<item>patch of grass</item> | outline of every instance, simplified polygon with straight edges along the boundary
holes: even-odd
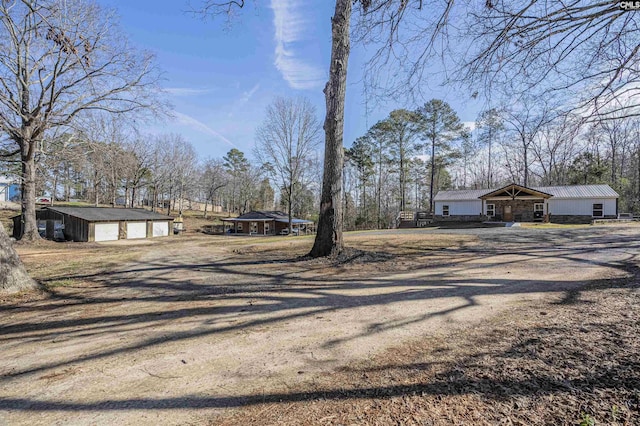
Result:
[[[54,207],[57,206],[78,207],[91,207],[96,206],[94,205],[96,204],[83,201],[72,201],[68,202],[62,201],[57,201],[54,203]],[[50,204],[45,204],[48,205]]]
[[[566,228],[564,229],[587,228],[593,225],[587,224],[569,224],[547,223],[524,222],[520,225],[521,227],[530,228],[553,229],[561,229]]]
[[[596,423],[594,418],[588,414],[584,413],[581,413],[581,417],[579,425],[582,426],[595,426]]]
[[[136,259],[142,254],[140,247],[116,247],[84,248],[78,243],[69,249],[69,244],[61,244],[60,248],[52,247],[37,251],[30,247],[18,247],[19,254],[30,276],[48,286],[68,285],[72,282],[87,276],[104,272]]]
[[[64,287],[74,285],[76,282],[76,280],[70,279],[63,279],[59,280],[54,280],[43,283],[44,287],[47,289],[51,289],[59,287]]]
[[[8,235],[11,235],[13,231],[13,221],[11,218],[21,213],[15,210],[5,209],[0,209],[0,221],[3,225],[5,230]]]

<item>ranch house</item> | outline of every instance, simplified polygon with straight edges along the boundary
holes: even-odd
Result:
[[[502,188],[494,189],[440,191],[434,198],[434,221],[489,221],[522,222],[541,221],[559,223],[589,223],[595,219],[618,218],[618,195],[609,185],[581,185],[567,186],[527,187],[513,183]]]

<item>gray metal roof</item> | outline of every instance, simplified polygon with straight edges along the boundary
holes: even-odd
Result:
[[[226,218],[222,221],[239,222],[262,221],[270,221],[274,220],[278,222],[288,223],[288,215],[281,211],[252,211],[235,218]],[[313,223],[312,221],[302,220],[303,219],[292,218],[292,223],[300,224],[303,223]]]
[[[481,189],[479,190],[455,190],[439,191],[434,198],[434,201],[452,201],[477,200],[481,196],[487,193],[495,191],[497,189]]]
[[[573,185],[571,186],[558,186],[536,187],[530,187],[534,190],[550,194],[556,199],[578,199],[601,198],[616,198],[620,195],[612,189],[609,185]],[[453,201],[476,200],[481,196],[495,191],[496,189],[483,189],[479,190],[457,190],[439,191],[434,198],[434,201]]]
[[[582,199],[583,198],[616,198],[620,195],[608,185],[574,185],[572,186],[560,186],[538,187],[531,188],[540,191],[552,194],[555,199],[568,198]]]
[[[45,207],[44,209],[68,215],[92,222],[97,221],[122,221],[149,220],[173,220],[172,217],[142,209],[117,208],[101,207],[78,207],[55,206],[51,207]]]

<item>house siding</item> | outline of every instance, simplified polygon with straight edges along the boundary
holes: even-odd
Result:
[[[482,211],[482,202],[479,200],[467,200],[459,201],[461,200],[449,201],[435,201],[435,216],[442,216],[443,212],[443,205],[449,205],[449,216],[479,216]]]
[[[548,202],[549,213],[553,216],[587,216],[592,218],[593,204],[598,203],[602,203],[604,208],[604,216],[617,216],[616,207],[616,199],[610,199],[595,198],[587,199],[555,199],[551,198]]]
[[[550,221],[556,223],[592,223],[593,204],[603,204],[604,219],[612,219],[617,217],[616,198],[555,199],[551,198],[546,201],[545,212],[549,214]],[[488,219],[484,214],[482,200],[436,200],[435,205],[435,220],[442,222],[456,222],[483,221]],[[512,206],[513,220],[518,221],[533,221],[533,203],[543,203],[544,199],[534,200],[517,200],[487,200],[486,203],[495,205],[496,220],[503,220],[504,205],[508,204]],[[449,206],[449,216],[442,216],[444,204]]]

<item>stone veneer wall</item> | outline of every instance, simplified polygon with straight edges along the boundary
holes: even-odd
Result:
[[[558,215],[550,214],[550,222],[553,223],[579,224],[590,224],[594,218],[588,215]],[[598,219],[615,219],[618,217],[614,215],[608,215],[601,218],[595,218]]]
[[[537,200],[515,200],[505,200],[487,201],[486,204],[495,204],[495,212],[496,216],[504,220],[504,207],[508,205],[512,205],[512,215],[514,221],[533,222],[534,220],[534,203],[543,203],[543,199]]]
[[[488,217],[483,215],[453,215],[449,216],[435,215],[433,219],[437,222],[482,222],[488,220]]]

